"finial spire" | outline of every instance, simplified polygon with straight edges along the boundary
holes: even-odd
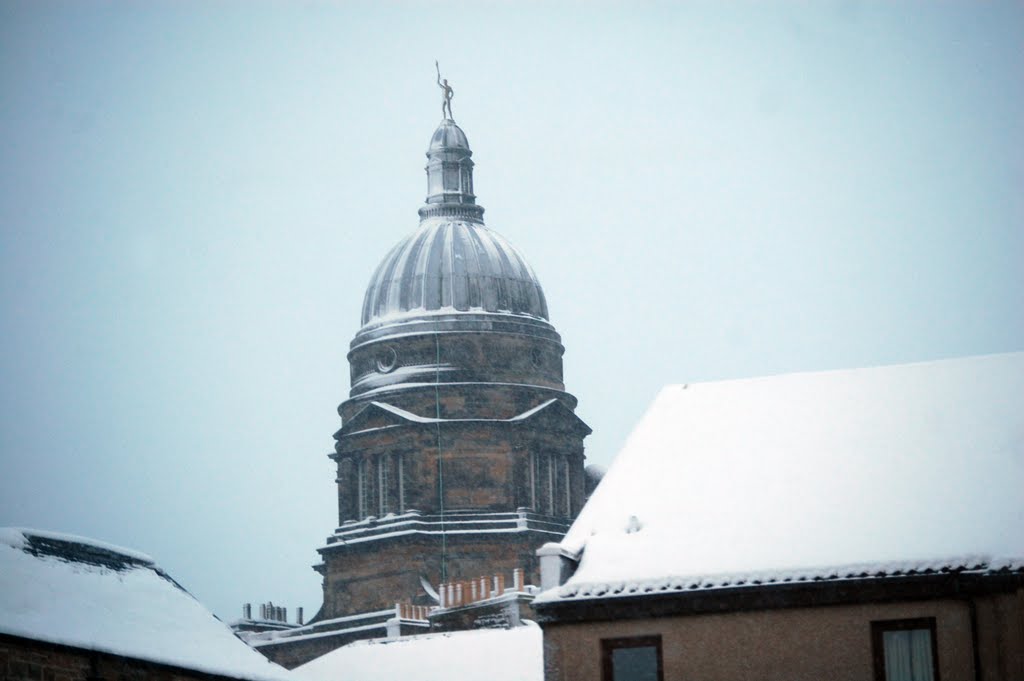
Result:
[[[454,120],[451,107],[451,102],[454,92],[452,87],[448,83],[447,79],[442,79],[439,69],[438,61],[435,59],[435,66],[437,73],[437,84],[443,91],[442,114],[445,120]]]
[[[473,187],[473,169],[472,152],[465,134],[453,120],[446,118],[440,124],[433,134],[426,154],[428,161],[425,169],[427,174],[428,184],[426,203],[419,211],[421,219],[439,216],[455,217],[478,222],[482,221],[483,208],[477,205]]]

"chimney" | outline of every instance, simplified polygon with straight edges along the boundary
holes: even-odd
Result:
[[[540,588],[545,590],[559,586],[565,583],[575,570],[577,563],[567,554],[563,553],[561,545],[555,542],[548,542],[535,552],[540,560],[540,573],[541,581]]]
[[[266,604],[261,604],[260,607],[260,619],[262,620],[266,620],[267,618],[267,609]]]
[[[243,606],[243,619],[251,620],[251,604],[246,602]]]
[[[296,623],[299,625],[303,625],[304,623],[303,607],[297,607],[296,612]]]

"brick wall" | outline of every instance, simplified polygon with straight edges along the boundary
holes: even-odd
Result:
[[[12,636],[0,635],[0,680],[5,681],[209,681],[229,678],[131,658]]]

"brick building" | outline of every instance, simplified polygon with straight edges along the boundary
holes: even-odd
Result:
[[[348,352],[352,383],[348,397],[338,408],[342,423],[331,458],[337,463],[338,526],[320,549],[324,600],[320,612],[306,626],[250,639],[260,651],[290,667],[358,638],[380,635],[396,602],[435,605],[439,585],[525,568],[527,583],[538,583],[537,547],[562,537],[583,504],[592,482],[584,470],[584,438],[592,431],[574,412],[577,399],[565,390],[562,367],[563,344],[549,318],[546,300],[538,279],[522,255],[499,234],[486,226],[474,192],[472,154],[465,133],[447,117],[432,135],[427,154],[427,199],[419,212],[420,226],[395,246],[378,265],[365,294],[361,323]]]
[[[229,628],[143,554],[78,537],[30,530],[0,528],[0,679],[7,681],[213,681],[230,679],[244,681],[290,681],[291,673],[268,661],[238,639]]]
[[[533,602],[543,631],[546,681],[660,679],[911,681],[999,681],[1024,678],[1024,352],[914,364],[666,387],[647,411],[562,543],[542,548],[546,589]]]

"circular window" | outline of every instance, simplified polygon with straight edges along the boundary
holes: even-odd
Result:
[[[378,371],[382,373],[387,373],[392,371],[397,365],[397,351],[392,347],[388,346],[380,350],[376,360]]]

